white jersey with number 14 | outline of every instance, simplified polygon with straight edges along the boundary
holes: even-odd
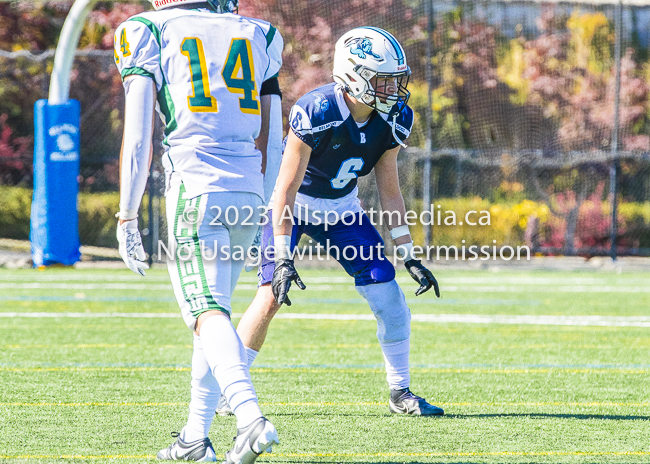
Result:
[[[190,10],[172,8],[167,10],[147,12],[131,17],[117,28],[115,36],[115,61],[123,79],[132,74],[149,76],[156,82],[158,109],[165,123],[165,154],[163,161],[167,173],[179,172],[189,199],[209,192],[236,191],[255,193],[263,197],[262,154],[254,147],[261,128],[261,106],[259,94],[263,82],[277,75],[281,65],[282,37],[269,22],[231,14],[217,14],[204,9]]]

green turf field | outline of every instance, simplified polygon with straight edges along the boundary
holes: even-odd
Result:
[[[462,322],[412,322],[412,390],[446,409],[445,418],[396,417],[389,415],[381,355],[372,320],[300,319],[301,315],[371,315],[342,270],[302,270],[307,291],[292,290],[293,307],[282,310],[295,316],[274,320],[266,343],[251,372],[264,411],[279,430],[281,442],[273,455],[264,455],[260,462],[321,463],[357,462],[372,463],[482,462],[625,463],[650,462],[650,274],[449,271],[437,270],[443,298],[437,302],[431,292],[414,298],[415,285],[404,270],[397,272],[415,319],[451,315]],[[129,271],[56,269],[43,272],[32,270],[0,270],[0,313],[70,313],[52,317],[0,317],[0,462],[146,462],[172,441],[168,433],[180,430],[186,419],[190,377],[191,333],[183,324],[164,270],[155,269],[142,279]],[[235,419],[218,417],[210,434],[218,456],[229,450],[235,431]],[[242,313],[255,292],[255,275],[244,273],[234,299],[234,312]],[[558,325],[583,320],[580,316],[604,316],[591,325]],[[140,317],[106,317],[109,313],[140,313]],[[540,315],[553,316],[541,324],[525,323]]]

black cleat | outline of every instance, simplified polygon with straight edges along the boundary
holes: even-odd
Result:
[[[389,409],[391,413],[419,416],[439,416],[444,415],[444,410],[434,405],[430,404],[424,399],[412,393],[409,388],[399,390],[391,390],[391,393],[389,401]]]
[[[191,442],[184,442],[180,437],[179,432],[172,432],[172,437],[178,439],[166,448],[157,452],[157,459],[164,460],[192,461],[203,462],[216,462],[216,456],[210,440],[208,437],[203,439]]]

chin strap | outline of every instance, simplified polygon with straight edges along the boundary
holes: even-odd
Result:
[[[398,112],[394,112],[393,117],[393,121],[391,125],[392,127],[392,134],[394,138],[403,148],[407,148],[408,146],[399,139],[396,133],[396,119],[398,115]]]

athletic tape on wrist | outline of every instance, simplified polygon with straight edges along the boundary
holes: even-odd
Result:
[[[403,225],[394,228],[390,230],[391,236],[393,240],[403,236],[410,235],[409,226],[407,225]]]
[[[130,220],[138,218],[137,210],[121,210],[120,212],[116,213],[115,217],[121,220]]]
[[[404,260],[405,261],[416,258],[414,251],[413,242],[409,242],[401,245],[396,246],[397,251]]]
[[[274,257],[276,262],[280,259],[289,259],[290,257],[291,235],[278,235],[274,237]]]

